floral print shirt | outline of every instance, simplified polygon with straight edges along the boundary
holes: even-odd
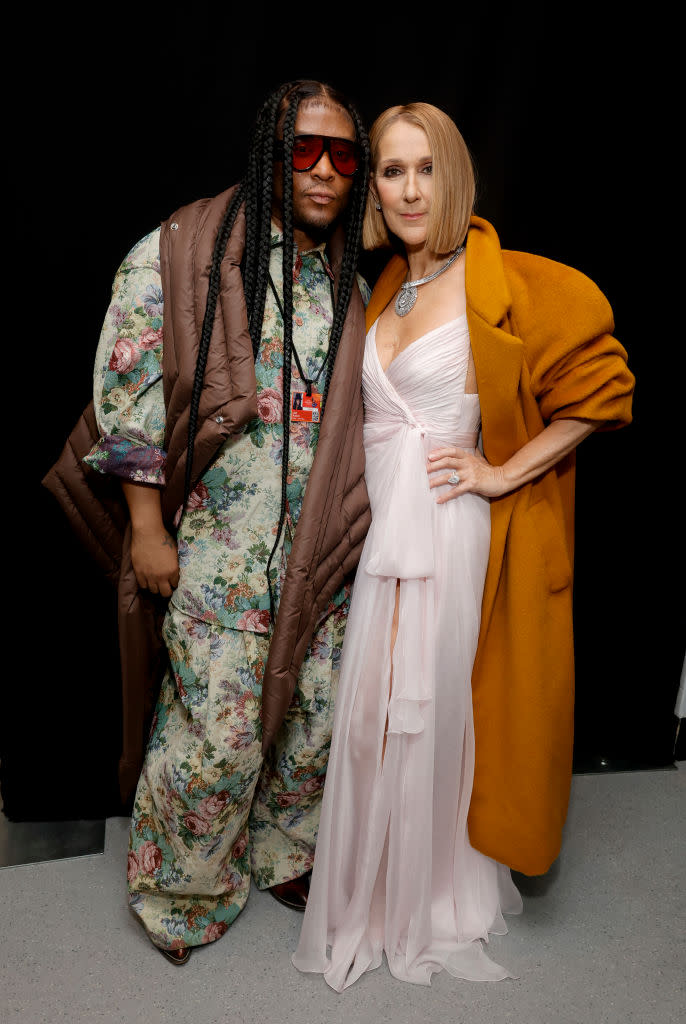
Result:
[[[193,491],[177,532],[181,581],[170,600],[181,612],[210,624],[262,633],[270,631],[269,600],[266,566],[275,538],[280,513],[283,434],[283,322],[279,309],[282,293],[282,237],[273,225],[270,273],[274,288],[267,289],[261,344],[256,363],[258,416],[239,433],[228,438]],[[163,302],[160,274],[158,229],[141,240],[129,253],[117,273],[96,356],[94,398],[101,438],[84,460],[94,468],[136,482],[163,485],[165,414],[162,380],[162,324]],[[327,354],[333,307],[332,274],[323,245],[307,252],[294,253],[293,284],[293,338],[305,375],[314,378]],[[318,439],[319,424],[295,421],[290,426],[286,523],[269,571],[277,602]],[[291,390],[303,392],[306,388],[293,360]],[[349,588],[343,586],[332,600],[331,609],[344,602]],[[358,283],[366,304],[370,291],[358,275]],[[326,369],[319,379],[322,387]]]

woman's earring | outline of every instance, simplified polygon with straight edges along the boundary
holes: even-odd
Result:
[[[376,200],[375,206],[377,211],[381,211],[381,206],[379,202],[377,201]]]

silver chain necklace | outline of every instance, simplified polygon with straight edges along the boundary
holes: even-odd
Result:
[[[464,246],[460,246],[452,255],[445,264],[436,271],[425,277],[412,281],[405,282],[401,285],[401,289],[395,301],[395,310],[398,316],[402,317],[408,314],[412,309],[416,303],[418,286],[428,283],[436,278],[451,266],[464,250]]]

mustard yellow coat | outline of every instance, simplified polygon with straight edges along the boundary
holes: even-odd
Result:
[[[475,776],[469,815],[469,840],[480,852],[529,875],[544,873],[559,854],[570,789],[572,761],[574,679],[572,612],[574,454],[532,482],[491,503],[491,546],[485,584],[479,642],[472,677],[476,746]],[[472,216],[466,249],[467,315],[481,408],[484,454],[491,464],[501,465],[555,418],[574,417],[595,421],[600,429],[616,429],[630,422],[634,379],[626,364],[626,351],[611,335],[614,326],[611,307],[596,285],[577,270],[539,256],[501,249],[496,232],[486,220]],[[395,255],[384,270],[374,290],[367,311],[368,329],[391,299],[408,271],[405,261]]]

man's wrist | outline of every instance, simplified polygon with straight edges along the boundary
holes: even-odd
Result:
[[[132,520],[132,530],[138,537],[154,537],[166,535],[168,532],[162,520],[157,521],[153,520],[149,521],[145,519]]]

